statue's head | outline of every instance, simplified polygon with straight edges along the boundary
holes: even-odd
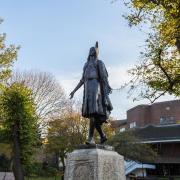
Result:
[[[91,47],[89,51],[88,61],[90,57],[94,57],[96,60],[98,57],[98,51],[99,53],[98,48],[98,43],[97,41],[95,47]]]
[[[89,52],[89,56],[95,56],[96,58],[97,54],[95,47],[91,47]]]

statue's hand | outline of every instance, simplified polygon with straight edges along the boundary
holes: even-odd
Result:
[[[109,94],[111,94],[113,89],[109,86]]]
[[[74,92],[72,91],[69,96],[70,96],[70,99],[72,99],[74,95]]]
[[[112,94],[112,89],[113,91],[112,87],[110,90],[110,94]]]

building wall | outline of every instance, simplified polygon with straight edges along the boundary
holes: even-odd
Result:
[[[127,124],[129,125],[134,122],[136,122],[136,126],[144,126],[144,125],[149,123],[150,120],[149,107],[148,105],[141,105],[137,106],[127,111]]]
[[[138,127],[142,127],[151,124],[157,125],[160,124],[167,124],[180,122],[180,100],[176,100],[172,101],[167,101],[163,102],[155,103],[151,105],[140,105],[133,108],[127,111],[127,127],[130,127],[130,124],[134,122],[136,122],[136,126]]]
[[[156,124],[163,123],[164,120],[164,123],[176,123],[179,119],[180,121],[180,100],[176,100],[178,101],[169,101],[161,103],[156,103],[150,106],[151,121],[149,122],[152,124]],[[160,118],[161,120],[163,122],[160,122]]]

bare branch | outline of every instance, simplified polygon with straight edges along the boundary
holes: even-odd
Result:
[[[28,87],[32,89],[33,95],[37,110],[37,113],[40,118],[39,123],[41,127],[43,127],[47,126],[47,122],[54,118],[54,116],[56,116],[64,111],[67,104],[68,103],[64,92],[62,88],[55,78],[50,73],[44,72],[28,71],[26,72],[15,72],[11,79],[10,79],[9,83],[18,82],[22,82]]]

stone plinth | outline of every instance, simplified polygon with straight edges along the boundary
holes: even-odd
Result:
[[[125,180],[124,160],[123,156],[120,155],[114,151],[110,150],[106,150],[107,148],[108,147],[100,148],[97,146],[92,147],[88,148],[87,146],[80,146],[80,148],[68,154],[65,173],[65,180]]]

